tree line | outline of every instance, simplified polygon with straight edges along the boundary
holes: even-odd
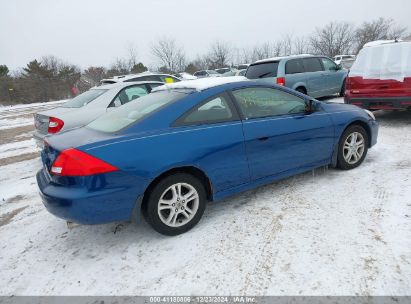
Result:
[[[236,47],[225,41],[215,41],[211,43],[207,52],[189,60],[183,47],[175,39],[168,37],[163,37],[150,45],[150,52],[157,64],[152,70],[167,73],[175,73],[184,71],[190,73],[203,69],[214,69],[242,63],[249,63],[265,58],[296,54],[308,53],[332,57],[339,54],[357,54],[364,44],[370,41],[385,39],[398,39],[407,35],[407,28],[396,24],[392,19],[378,18],[378,19],[363,23],[357,27],[350,23],[344,22],[331,22],[322,27],[316,28],[310,36],[298,36],[287,34],[275,41],[269,41],[249,47]],[[139,73],[149,70],[145,65],[137,60],[137,53],[134,48],[130,46],[126,56],[122,58],[116,58],[108,68],[103,66],[91,66],[82,71],[78,66],[66,62],[53,56],[47,56],[31,61],[22,70],[10,72],[6,65],[0,65],[0,104],[26,103],[56,100],[70,98],[98,84],[104,78],[133,73]]]

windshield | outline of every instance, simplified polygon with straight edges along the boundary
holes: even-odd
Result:
[[[252,65],[249,66],[245,75],[246,77],[250,79],[254,79],[272,77],[276,77],[277,75],[277,71],[279,62],[265,62],[263,63],[259,63]]]
[[[218,72],[211,70],[207,70],[208,74],[220,74]]]
[[[152,93],[139,98],[136,101],[130,102],[118,108],[114,108],[107,113],[101,116],[86,126],[95,130],[105,132],[116,132],[138,121],[159,109],[187,95],[186,93],[179,91],[166,90]]]
[[[80,108],[86,105],[94,100],[98,97],[100,96],[108,90],[106,89],[97,89],[93,90],[90,90],[83,93],[68,101],[62,105],[62,107],[73,108]]]

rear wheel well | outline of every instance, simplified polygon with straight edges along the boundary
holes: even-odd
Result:
[[[142,203],[142,208],[143,213],[147,204],[149,194],[156,185],[164,178],[171,175],[178,173],[184,173],[189,174],[195,177],[200,180],[203,185],[207,195],[207,199],[210,200],[212,196],[212,185],[210,180],[206,174],[201,170],[195,167],[191,166],[183,166],[185,167],[174,168],[162,173],[153,180],[147,188],[144,193]]]
[[[295,90],[304,94],[307,94],[307,89],[303,86],[298,86]]]

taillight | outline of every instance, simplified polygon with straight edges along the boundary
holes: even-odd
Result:
[[[347,77],[345,81],[345,90],[349,90],[350,88],[350,84],[351,86],[350,81],[350,77]]]
[[[281,86],[285,86],[285,77],[277,77],[276,79],[276,83]]]
[[[97,158],[79,150],[73,148],[62,151],[59,155],[52,165],[51,169],[51,173],[62,176],[85,176],[112,172],[118,170],[118,168],[107,163]]]
[[[48,133],[56,133],[60,131],[63,127],[65,122],[60,119],[54,117],[50,117],[49,120]]]

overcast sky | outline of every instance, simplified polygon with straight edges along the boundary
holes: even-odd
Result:
[[[115,58],[126,56],[128,45],[132,45],[137,49],[138,59],[149,65],[155,62],[149,51],[150,43],[163,36],[172,37],[183,46],[189,58],[205,52],[212,41],[223,40],[239,47],[251,46],[260,42],[273,41],[288,33],[296,36],[310,34],[316,27],[320,27],[331,21],[347,21],[356,24],[379,17],[393,18],[397,23],[406,26],[411,30],[411,0],[334,0],[286,0],[282,1],[264,0],[139,0],[0,0],[0,64],[5,64],[14,69],[25,66],[30,60],[46,55],[54,55],[68,62],[76,64],[84,68],[91,65],[100,65],[109,66]]]

